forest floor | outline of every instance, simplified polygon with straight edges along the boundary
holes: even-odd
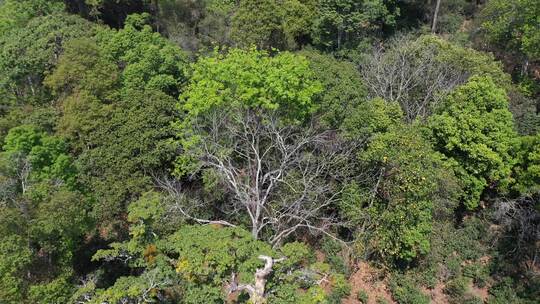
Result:
[[[390,304],[398,304],[392,298],[391,292],[388,283],[388,279],[383,270],[377,268],[365,262],[360,262],[358,265],[358,270],[352,274],[349,280],[351,287],[351,292],[348,298],[342,300],[342,304],[377,304],[381,299]],[[443,283],[439,283],[432,289],[422,287],[421,290],[430,297],[432,304],[448,304],[449,300],[444,292],[445,286]],[[470,292],[484,301],[486,301],[489,295],[488,292],[488,287],[480,288],[472,285],[469,288]],[[368,296],[368,303],[361,303],[358,299],[358,293],[363,290]]]
[[[362,290],[367,293],[369,300],[367,304],[376,304],[378,299],[385,299],[390,304],[398,303],[393,301],[386,279],[383,272],[365,262],[360,262],[357,271],[351,275],[349,282],[351,286],[351,292],[350,296],[342,301],[342,304],[357,304],[361,303],[358,299],[357,294]]]

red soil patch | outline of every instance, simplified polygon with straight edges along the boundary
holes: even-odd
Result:
[[[381,298],[385,299],[388,303],[392,304],[397,303],[392,300],[390,291],[387,285],[386,279],[381,279],[380,270],[379,270],[364,262],[360,262],[358,265],[358,270],[348,279],[351,286],[351,293],[349,297],[342,300],[342,304],[359,304],[360,302],[357,298],[358,293],[361,289],[368,294],[369,298],[368,304],[376,304],[377,299]]]
[[[433,289],[421,288],[421,289],[425,294],[430,296],[430,303],[433,304],[447,304],[449,303],[446,296],[444,292],[445,285],[439,282]]]
[[[484,303],[488,303],[487,302],[489,295],[488,287],[480,288],[474,285],[470,287],[470,292],[474,295],[480,298]]]

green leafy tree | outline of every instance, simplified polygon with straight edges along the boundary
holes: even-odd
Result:
[[[345,119],[350,115],[352,110],[366,99],[367,93],[361,77],[355,65],[349,62],[337,60],[331,56],[314,51],[309,50],[299,53],[309,60],[310,67],[316,78],[323,86],[322,90],[315,99],[317,106],[317,110],[316,114],[323,122],[327,126],[333,128],[339,128]]]
[[[540,13],[540,5],[538,1],[530,0],[511,0],[507,1],[501,0],[492,0],[487,3],[482,13],[482,17],[483,21],[481,26],[485,33],[488,41],[505,50],[524,54],[528,58],[532,60],[540,60],[540,35],[538,29],[538,16]]]
[[[330,50],[338,50],[344,47],[355,48],[362,39],[368,38],[368,35],[381,33],[383,27],[391,27],[395,24],[396,18],[399,14],[399,10],[395,5],[395,1],[380,0],[370,1],[338,0],[321,0],[318,5],[318,12],[313,22],[313,26],[311,35],[315,44]]]
[[[394,130],[376,137],[367,150],[361,157],[367,161],[379,163],[381,183],[375,188],[371,203],[368,201],[368,212],[372,214],[375,222],[374,233],[374,246],[381,255],[386,258],[409,261],[429,252],[430,246],[429,238],[432,224],[432,215],[439,198],[439,183],[446,178],[451,182],[452,175],[448,176],[444,173],[445,168],[439,156],[431,150],[430,146],[412,126],[398,131]]]
[[[26,268],[31,264],[32,258],[32,252],[27,246],[26,241],[23,237],[13,234],[9,235],[2,231],[3,235],[0,241],[0,299],[3,303],[14,304],[23,302],[23,298],[25,286],[24,276]],[[8,214],[4,210],[0,210],[2,216],[7,216]]]
[[[508,185],[511,171],[514,161],[510,153],[515,142],[516,134],[513,128],[512,114],[508,109],[508,99],[504,89],[498,88],[491,78],[474,76],[464,85],[456,89],[446,100],[438,113],[430,118],[429,124],[435,149],[445,155],[446,159],[451,165],[464,187],[463,202],[468,209],[474,209],[478,206],[481,196],[485,189],[497,187],[503,190]]]
[[[273,48],[284,49],[291,49],[297,47],[297,39],[308,34],[314,14],[316,8],[315,1],[309,0],[288,0],[284,1],[268,0],[247,0],[240,2],[232,18],[231,31],[231,37],[237,46],[244,47],[248,47],[255,45],[260,48],[267,49]]]
[[[46,0],[6,0],[0,3],[0,35],[3,35],[12,30],[24,27],[33,17],[43,16],[55,13],[61,13],[64,9],[64,5],[63,1],[57,0],[48,1]]]
[[[3,104],[11,106],[16,102],[35,103],[45,104],[49,99],[42,87],[42,82],[45,74],[55,66],[59,57],[63,50],[63,44],[69,39],[92,35],[93,27],[89,22],[77,16],[62,14],[53,14],[33,19],[24,27],[0,36],[0,94]]]
[[[319,296],[322,302],[327,296],[322,289],[317,293],[318,288],[314,282],[326,274],[332,279],[341,280],[326,264],[310,264],[313,260],[313,254],[303,243],[288,243],[278,250],[272,249],[268,244],[261,241],[254,240],[249,232],[237,227],[224,227],[218,224],[202,225],[185,225],[171,234],[159,228],[164,219],[173,211],[167,208],[168,204],[162,195],[150,192],[129,206],[130,238],[127,242],[111,244],[111,249],[99,250],[93,259],[107,261],[113,259],[125,260],[132,267],[144,270],[140,276],[121,276],[110,288],[96,290],[95,285],[80,289],[80,293],[92,297],[91,303],[100,303],[104,301],[116,302],[124,300],[151,299],[164,299],[186,303],[221,303],[226,300],[236,298],[243,303],[248,300],[247,293],[238,286],[253,283],[255,273],[264,267],[259,255],[277,258],[286,257],[272,265],[272,276],[267,276],[267,281],[264,285],[268,290],[269,301],[273,303],[291,303],[302,300],[306,303],[320,303],[314,300]],[[305,294],[299,293],[298,288],[308,288],[312,292]],[[307,276],[302,284],[297,280],[303,276]]]
[[[179,86],[184,78],[184,68],[186,64],[186,56],[181,50],[159,34],[153,31],[149,23],[150,14],[131,14],[126,20],[124,28],[118,31],[112,30],[100,31],[97,36],[98,42],[105,58],[122,66],[121,82],[123,90],[142,89],[160,90],[171,95],[178,94]]]
[[[139,248],[140,260],[146,260],[145,271],[139,276],[122,276],[108,289],[94,289],[85,293],[93,298],[89,303],[100,303],[105,300],[115,303],[123,300],[152,299],[164,299],[186,303],[220,303],[235,299],[241,303],[264,303],[259,301],[249,302],[247,293],[238,287],[252,284],[256,272],[264,267],[259,256],[288,257],[283,261],[276,262],[272,267],[272,274],[265,283],[268,294],[267,300],[273,303],[324,303],[328,296],[324,290],[316,285],[316,281],[326,276],[335,284],[339,282],[346,285],[342,277],[334,273],[327,264],[319,263],[310,264],[313,258],[312,254],[303,243],[290,243],[285,245],[278,251],[272,250],[268,244],[254,240],[248,232],[239,228],[223,227],[214,225],[196,226],[187,225],[165,239],[157,240],[157,244]],[[97,252],[95,259],[102,259],[115,257],[126,258],[126,252],[114,249]],[[306,294],[298,290],[303,288],[307,289]]]
[[[22,125],[11,129],[5,139],[4,151],[0,153],[1,202],[3,202],[1,216],[4,220],[0,224],[0,230],[4,240],[13,246],[25,246],[14,252],[3,250],[2,258],[9,263],[2,272],[2,282],[12,284],[0,298],[8,303],[23,303],[27,301],[37,303],[63,302],[68,298],[73,287],[71,283],[73,256],[90,224],[87,214],[89,207],[87,198],[77,191],[76,171],[70,156],[67,155],[67,144],[59,138],[48,134],[31,125]],[[18,278],[12,277],[16,272],[20,273]]]
[[[55,188],[47,184],[47,194],[33,200],[36,207],[33,211],[34,215],[29,224],[29,233],[41,250],[55,257],[59,266],[69,268],[73,258],[73,254],[81,243],[83,235],[89,230],[91,222],[88,213],[90,209],[90,205],[88,199],[81,193],[63,187]],[[57,211],[62,209],[62,213]]]
[[[349,220],[358,237],[356,241],[357,249],[361,255],[373,253],[389,261],[411,261],[428,253],[430,248],[430,238],[433,214],[453,193],[452,186],[455,182],[453,176],[444,165],[440,155],[433,150],[430,144],[423,137],[419,125],[405,125],[402,119],[403,115],[397,103],[387,103],[380,98],[360,105],[344,122],[343,131],[347,138],[367,142],[367,147],[358,152],[359,166],[351,171],[354,177],[350,179],[339,203],[339,209],[343,216]],[[442,185],[445,181],[448,192],[443,191]]]
[[[67,154],[67,146],[65,142],[58,137],[50,136],[30,125],[23,125],[18,127],[11,129],[5,140],[4,151],[1,155],[3,160],[8,162],[6,173],[17,175],[16,171],[22,168],[16,167],[17,163],[21,162],[25,163],[28,168],[30,174],[29,178],[38,181],[54,179],[58,179],[69,185],[73,186],[75,182],[75,168],[73,167],[71,158]]]
[[[520,138],[519,143],[516,149],[516,153],[515,157],[516,163],[513,169],[513,176],[515,180],[515,183],[512,187],[521,194],[531,194],[540,191],[540,133],[534,136],[525,136]]]
[[[277,111],[282,115],[294,121],[301,121],[316,108],[312,97],[321,90],[321,85],[317,82],[306,58],[285,51],[272,58],[266,51],[232,49],[226,54],[214,54],[213,56],[201,58],[193,67],[189,82],[184,93],[181,97],[181,108],[188,112],[188,118],[203,114],[213,108],[226,106],[235,107],[239,106],[256,109]]]

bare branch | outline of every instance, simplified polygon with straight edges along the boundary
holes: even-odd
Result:
[[[398,102],[401,106],[408,121],[412,121],[418,117],[422,119],[428,116],[445,96],[456,86],[463,83],[468,77],[467,73],[449,65],[438,58],[438,49],[434,46],[419,44],[405,36],[396,38],[386,50],[381,47],[375,48],[372,55],[362,63],[360,71],[371,98],[380,97],[386,100]]]
[[[319,234],[339,224],[338,217],[334,215],[331,207],[337,200],[341,192],[337,182],[332,180],[339,175],[332,172],[343,160],[344,146],[339,144],[339,139],[334,131],[318,131],[313,124],[302,127],[283,123],[272,111],[262,114],[255,110],[247,109],[237,110],[231,109],[226,111],[214,111],[193,121],[192,127],[199,140],[192,151],[187,151],[199,158],[203,168],[212,169],[218,176],[229,198],[226,202],[228,209],[238,211],[242,210],[249,218],[252,236],[257,240],[264,231],[275,246],[301,228]],[[178,210],[187,217],[198,222],[203,222],[183,208]],[[160,181],[161,187],[167,189],[171,188],[170,182]],[[178,190],[168,190],[176,196],[182,195]]]
[[[185,218],[196,222],[200,224],[215,224],[232,227],[237,227],[235,225],[223,220],[211,220],[199,218],[194,216],[193,213],[186,209],[185,204],[182,203],[185,201],[185,194],[182,192],[181,183],[173,179],[165,174],[159,176],[154,173],[152,173],[153,178],[156,185],[167,193],[174,203],[169,208],[168,213],[178,213]]]

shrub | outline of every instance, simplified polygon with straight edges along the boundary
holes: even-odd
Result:
[[[337,272],[342,273],[347,275],[351,272],[348,266],[345,262],[342,255],[342,246],[338,242],[334,240],[329,238],[325,238],[322,242],[321,247],[322,250],[325,254],[327,261]]]
[[[464,299],[466,293],[470,282],[468,278],[462,277],[458,277],[448,282],[445,287],[444,292],[449,296],[451,304],[452,303],[462,303]]]
[[[475,285],[482,288],[482,287],[486,286],[486,284],[489,279],[489,274],[488,269],[484,266],[477,263],[475,263],[464,266],[463,271],[463,275],[472,279]]]
[[[331,275],[330,279],[332,286],[332,292],[329,297],[329,298],[337,300],[337,303],[340,303],[340,300],[345,297],[349,295],[351,291],[351,287],[350,285],[343,274],[335,274]]]
[[[490,296],[487,303],[492,304],[520,303],[522,302],[516,293],[514,287],[514,283],[512,279],[508,277],[504,277],[499,283],[495,285],[489,290]]]
[[[484,303],[483,300],[476,296],[472,295],[467,295],[463,301],[462,303],[465,304],[482,304]]]
[[[357,300],[359,301],[363,304],[367,304],[369,300],[369,296],[365,290],[359,290],[357,294]]]
[[[390,283],[390,287],[392,295],[397,302],[403,304],[429,304],[430,302],[429,297],[421,292],[418,288],[415,287],[415,283],[412,279],[407,277],[403,275],[394,275]]]
[[[389,304],[389,302],[385,299],[381,297],[378,297],[376,300],[376,304]]]

